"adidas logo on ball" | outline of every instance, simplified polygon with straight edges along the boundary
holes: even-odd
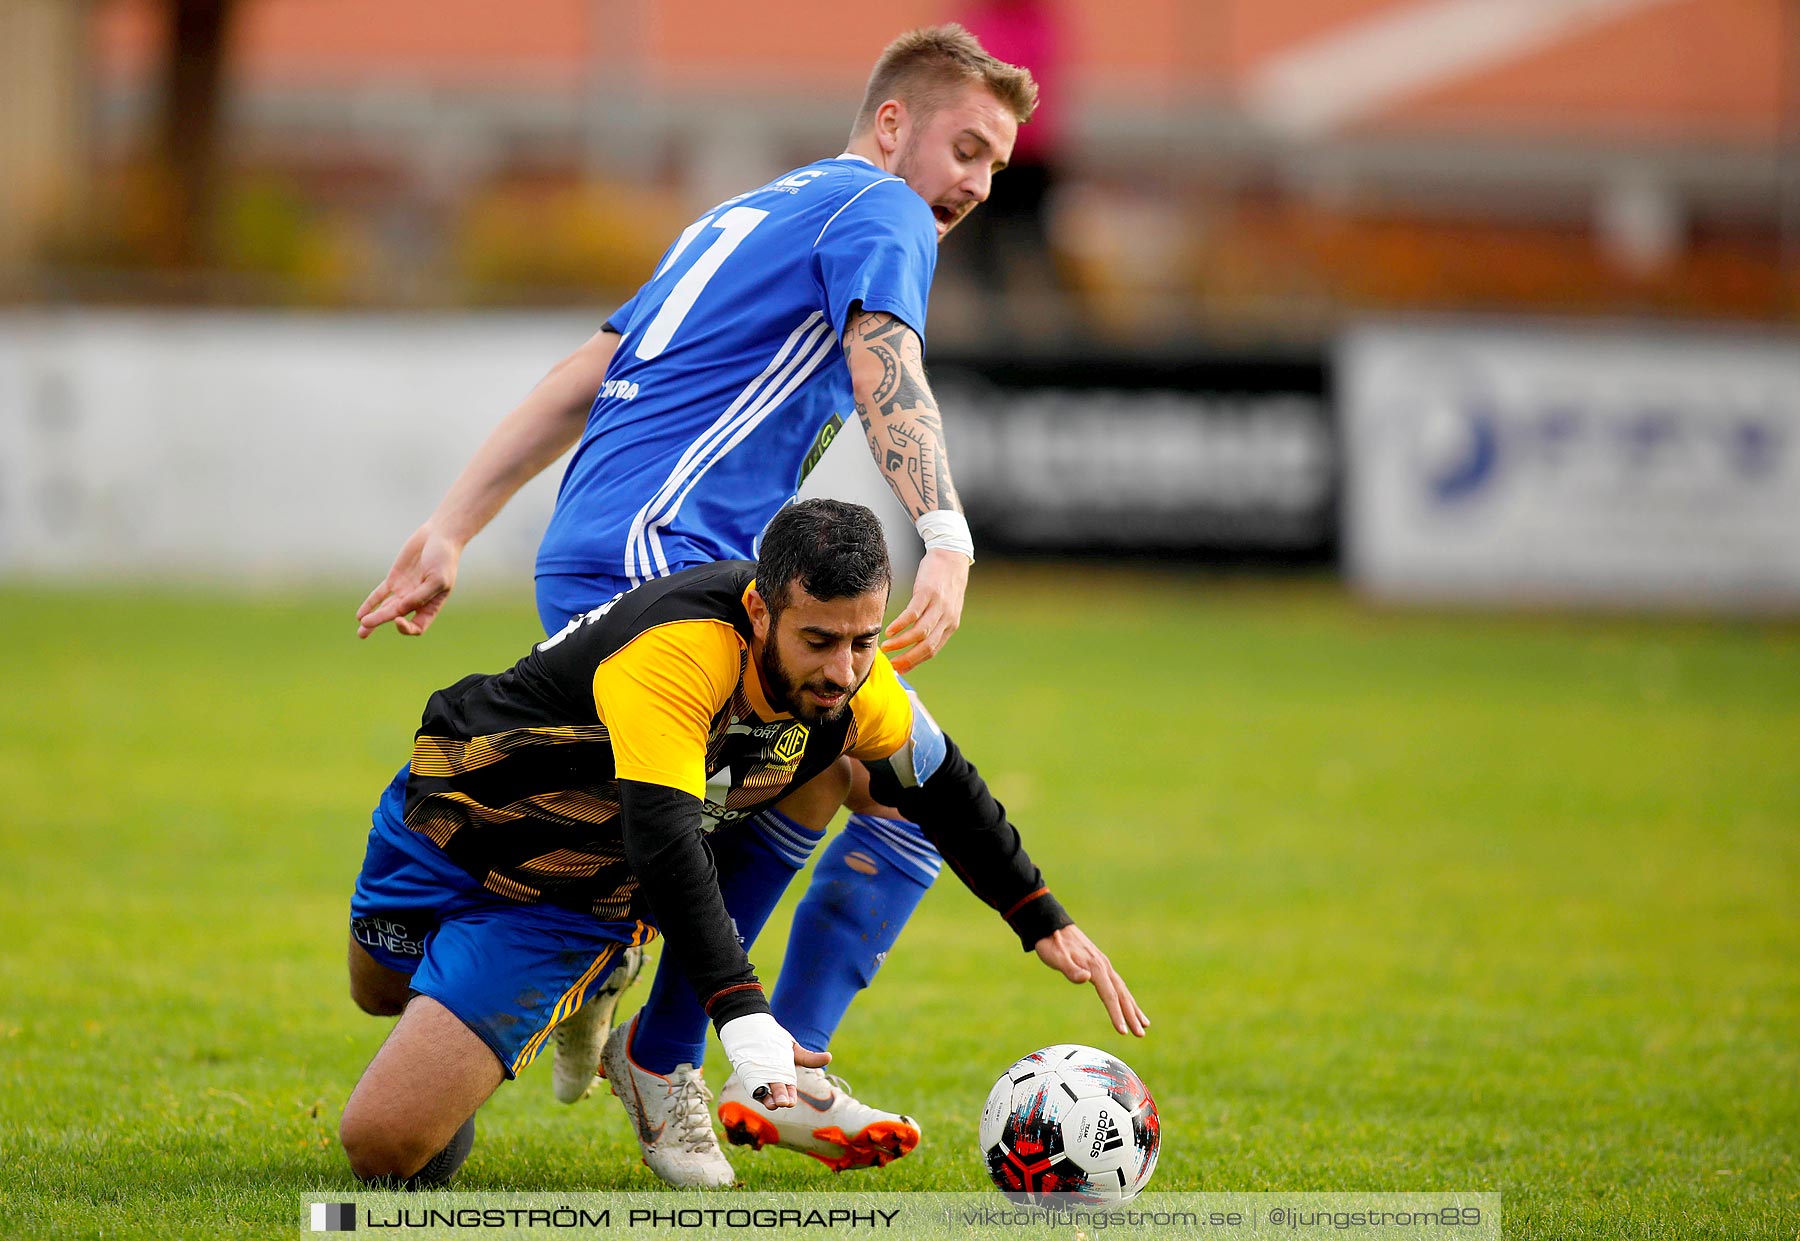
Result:
[[[1124,1144],[1118,1129],[1109,1112],[1102,1111],[1098,1118],[1096,1131],[1090,1152],[1090,1158],[1098,1158],[1102,1153],[1119,1148]]]

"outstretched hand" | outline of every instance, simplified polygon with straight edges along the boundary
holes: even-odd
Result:
[[[906,673],[939,653],[959,626],[971,561],[962,554],[944,549],[926,551],[917,572],[911,597],[907,606],[886,629],[881,650],[890,655],[895,672]]]
[[[358,638],[364,638],[390,621],[398,632],[407,636],[422,636],[444,605],[454,586],[463,544],[434,532],[429,525],[420,527],[405,543],[383,582],[374,589],[358,608]]]
[[[1124,981],[1105,954],[1076,925],[1069,925],[1039,940],[1033,948],[1044,963],[1057,970],[1075,984],[1092,983],[1106,1008],[1109,1017],[1117,1033],[1144,1036],[1151,1022],[1132,996]]]

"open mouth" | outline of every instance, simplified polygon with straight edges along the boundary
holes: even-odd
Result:
[[[960,218],[961,212],[956,209],[939,204],[933,204],[932,210],[941,230],[946,231]]]
[[[812,701],[813,710],[819,718],[832,718],[843,707],[849,695],[842,689],[834,690],[816,686],[806,686],[806,694]]]

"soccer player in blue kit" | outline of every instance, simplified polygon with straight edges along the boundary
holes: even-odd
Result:
[[[537,604],[546,633],[557,634],[633,586],[711,561],[755,558],[759,532],[787,504],[853,408],[880,469],[926,542],[911,599],[883,635],[897,672],[933,657],[957,627],[974,548],[950,476],[938,408],[923,371],[923,333],[938,241],[986,197],[1037,97],[1029,72],[994,59],[960,26],[940,26],[901,35],[876,62],[845,153],[810,164],[718,205],[681,232],[647,283],[501,422],[359,610],[359,637],[389,623],[408,636],[424,633],[452,590],[462,549],[522,485],[578,441],[537,559]],[[865,774],[846,759],[784,802],[708,839],[740,938],[751,944],[794,874],[805,865],[840,801],[854,813],[824,854],[799,909],[772,1005],[775,1017],[802,1047],[823,1053],[851,1000],[873,975],[942,865],[918,827],[868,797]],[[556,1030],[555,1088],[566,1103],[586,1095],[600,1067],[633,1118],[649,1165],[673,1185],[729,1185],[734,1177],[713,1133],[701,1071],[707,1017],[679,970],[660,969],[642,1013],[607,1036],[614,1005],[642,963],[636,948]],[[884,1164],[914,1148],[921,1134],[914,1120],[868,1106],[817,1068],[799,1068],[798,1106],[777,1117],[753,1106],[735,1074],[721,1090],[720,1116],[733,1142],[798,1149],[839,1169]]]

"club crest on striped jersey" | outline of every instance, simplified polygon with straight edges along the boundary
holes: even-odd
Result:
[[[770,748],[770,755],[775,762],[785,764],[795,762],[804,750],[808,739],[808,729],[803,724],[795,723],[777,738]]]

